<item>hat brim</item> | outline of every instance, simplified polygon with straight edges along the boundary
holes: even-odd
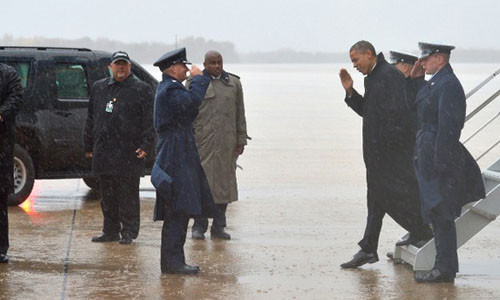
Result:
[[[117,58],[113,60],[112,59],[111,63],[116,63],[116,62],[121,60],[125,61],[130,64],[131,62],[131,61],[125,58]]]

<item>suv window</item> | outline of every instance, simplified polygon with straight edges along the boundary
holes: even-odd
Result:
[[[29,76],[30,67],[30,63],[28,62],[23,62],[10,61],[6,62],[2,62],[14,68],[19,75],[21,80],[21,84],[23,89],[26,89],[27,87]]]
[[[79,64],[57,63],[55,71],[56,76],[56,80],[57,92],[58,99],[89,99],[89,90],[86,71],[84,65]]]

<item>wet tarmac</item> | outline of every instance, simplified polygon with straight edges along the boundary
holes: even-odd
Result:
[[[338,197],[324,197],[334,190],[326,186],[308,199],[301,197],[306,192],[299,187],[281,195],[242,189],[240,201],[229,206],[228,216],[231,241],[211,240],[209,234],[204,242],[188,238],[185,247],[188,262],[202,267],[199,276],[161,275],[159,262],[161,222],[153,222],[151,218],[153,207],[152,192],[141,191],[141,232],[132,245],[121,245],[117,243],[96,244],[89,242],[92,236],[99,234],[102,220],[99,202],[81,180],[55,180],[51,181],[37,181],[35,192],[23,206],[10,208],[11,244],[9,265],[0,265],[0,299],[124,299],[358,299],[500,299],[500,267],[500,225],[494,222],[459,251],[461,270],[454,284],[421,285],[414,282],[409,265],[396,265],[384,257],[385,251],[391,251],[394,241],[404,233],[392,220],[386,218],[379,248],[380,262],[354,270],[341,270],[339,264],[349,259],[357,249],[356,243],[362,234],[364,211],[363,202],[347,196],[343,205],[333,205],[332,201],[340,204]],[[150,188],[145,177],[142,190]]]
[[[228,68],[244,79],[249,134],[253,139],[238,162],[244,169],[238,171],[239,201],[228,206],[228,232],[233,236],[230,241],[211,240],[209,233],[205,241],[191,240],[189,231],[185,247],[187,262],[201,266],[201,273],[196,276],[162,275],[160,268],[160,239],[162,222],[152,222],[154,196],[148,176],[141,181],[141,227],[139,237],[130,246],[116,243],[98,244],[89,241],[102,230],[102,216],[99,201],[80,180],[37,180],[32,196],[22,206],[9,208],[11,247],[9,253],[12,262],[0,266],[0,299],[311,299],[500,299],[500,221],[494,221],[459,250],[460,272],[454,284],[416,284],[409,265],[397,265],[385,257],[385,253],[393,250],[393,245],[405,232],[389,218],[385,217],[379,245],[379,262],[353,270],[343,270],[338,266],[349,259],[358,251],[357,243],[362,236],[366,217],[366,196],[365,173],[361,150],[361,119],[345,106],[337,72],[340,66],[274,66],[266,69],[257,65]],[[483,168],[500,156],[500,151],[497,150],[480,162]],[[468,147],[475,155],[481,152],[483,140]],[[304,74],[313,74],[317,80],[305,80]]]

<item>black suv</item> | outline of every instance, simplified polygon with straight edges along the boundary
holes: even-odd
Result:
[[[91,177],[90,162],[83,153],[82,135],[87,113],[90,88],[95,81],[110,76],[109,66],[111,53],[83,48],[23,47],[0,47],[0,62],[14,67],[20,76],[24,94],[24,104],[17,118],[17,130],[14,154],[14,171],[15,193],[9,197],[9,205],[17,205],[27,199],[32,190],[35,179],[82,178],[89,187],[94,188],[98,187],[98,182]],[[133,62],[132,75],[149,84],[155,91],[158,81],[137,63]],[[146,164],[147,169],[151,168],[154,157],[149,155]]]

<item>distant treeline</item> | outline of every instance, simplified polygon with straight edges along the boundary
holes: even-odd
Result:
[[[36,37],[30,38],[18,38],[5,34],[0,40],[0,46],[25,46],[70,47],[87,48],[112,52],[119,50],[126,50],[132,58],[143,64],[151,64],[164,53],[177,47],[186,47],[188,51],[188,57],[191,61],[199,63],[203,61],[204,53],[209,50],[216,50],[222,53],[225,63],[344,63],[349,62],[348,52],[308,52],[285,49],[273,51],[247,52],[238,53],[233,43],[226,41],[215,41],[197,37],[190,37],[178,40],[177,45],[157,42],[129,43],[103,38],[93,39],[86,37],[72,40],[68,39]],[[470,62],[479,63],[500,62],[500,50],[476,49],[459,49],[453,51],[453,62]]]

